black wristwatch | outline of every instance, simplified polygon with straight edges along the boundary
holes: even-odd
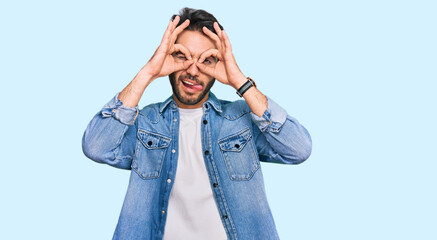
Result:
[[[249,77],[247,77],[247,81],[238,89],[236,93],[241,97],[243,97],[243,94],[249,89],[253,86],[256,87],[255,81]]]

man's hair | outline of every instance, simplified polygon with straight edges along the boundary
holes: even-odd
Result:
[[[201,9],[194,9],[186,7],[182,9],[181,9],[179,13],[172,16],[171,20],[175,20],[173,19],[177,16],[181,17],[180,18],[180,20],[177,26],[181,25],[186,19],[190,19],[190,23],[189,26],[184,30],[198,31],[202,33],[203,33],[203,29],[202,31],[203,26],[207,27],[210,30],[216,34],[217,34],[213,26],[213,22],[217,22],[221,30],[223,30],[223,28],[214,16],[206,11]]]

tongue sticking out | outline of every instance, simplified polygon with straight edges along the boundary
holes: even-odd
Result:
[[[199,91],[203,89],[202,85],[198,84],[192,84],[194,85],[184,82],[183,80],[182,83],[185,87],[198,91]]]

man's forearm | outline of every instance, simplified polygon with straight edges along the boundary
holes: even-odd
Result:
[[[247,90],[243,96],[246,102],[254,114],[255,114],[260,117],[261,117],[266,110],[268,106],[268,102],[266,96],[261,93],[257,88],[253,87],[252,87],[248,90]]]
[[[268,101],[265,95],[260,92],[256,87],[250,87],[243,95],[243,97],[253,113],[260,117],[262,117],[263,114],[266,110],[268,106]],[[239,89],[247,80],[246,78],[242,79],[238,82],[240,83],[236,84],[235,89]]]
[[[118,99],[122,102],[124,106],[130,107],[134,107],[137,106],[145,89],[150,83],[153,79],[146,72],[143,67],[138,73],[135,77],[119,94]]]

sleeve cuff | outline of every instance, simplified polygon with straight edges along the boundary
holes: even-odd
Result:
[[[109,117],[113,117],[122,123],[128,125],[132,125],[137,117],[139,112],[138,105],[135,107],[128,107],[123,105],[123,104],[118,98],[119,93],[117,93],[115,97],[111,99],[108,103],[104,105],[101,111],[102,117],[105,118]]]
[[[250,114],[252,119],[262,132],[269,131],[275,132],[279,132],[287,117],[287,112],[281,107],[271,99],[267,96],[266,97],[268,101],[268,106],[266,110],[261,117],[258,116],[252,112]]]

